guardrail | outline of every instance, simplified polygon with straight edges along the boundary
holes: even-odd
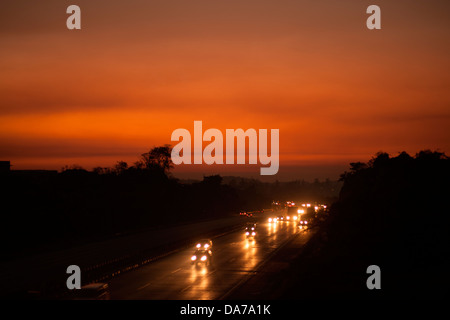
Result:
[[[244,222],[238,224],[216,229],[212,231],[188,237],[184,239],[153,248],[148,249],[137,253],[123,256],[101,262],[87,267],[81,268],[82,280],[82,285],[98,282],[107,282],[113,278],[174,253],[191,247],[199,238],[207,238],[214,239],[238,230],[242,228]],[[66,278],[56,278],[46,284],[43,299],[70,299],[71,293],[65,286]]]

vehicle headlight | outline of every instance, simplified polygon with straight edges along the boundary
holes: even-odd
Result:
[[[202,247],[201,246],[201,244],[199,243],[195,246],[198,248]]]
[[[209,244],[205,244],[204,247],[206,250],[209,246]]]
[[[301,224],[303,224],[303,221],[298,222]]]
[[[296,219],[299,217],[295,216],[293,218],[294,220],[298,220]]]
[[[305,220],[304,224],[308,224],[307,220],[306,222]]]
[[[253,237],[256,233],[254,232],[252,232]]]
[[[290,216],[287,216],[287,220],[291,219],[290,218]]]
[[[191,257],[191,260],[194,261],[198,258],[194,255],[194,256]]]
[[[272,222],[272,218],[269,218],[268,221],[269,223]]]
[[[207,256],[205,255],[201,257],[201,261],[203,261],[207,260]]]
[[[246,232],[246,235],[249,235],[249,232]]]

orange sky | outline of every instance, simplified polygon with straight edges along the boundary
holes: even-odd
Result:
[[[422,1],[331,1],[196,0],[188,1],[19,1],[0,5],[0,160],[10,160],[14,169],[59,169],[65,165],[77,164],[89,169],[95,166],[112,166],[118,160],[133,162],[152,147],[169,143],[172,130],[183,128],[193,131],[193,120],[202,120],[204,128],[280,129],[280,169],[275,178],[337,178],[352,161],[366,161],[379,150],[395,155],[402,150],[414,154],[425,147],[450,153],[450,19],[450,3],[444,0]],[[217,173],[247,174],[259,178],[259,166],[193,166],[176,167],[175,173],[181,177]],[[79,4],[82,14],[82,31],[69,31],[66,27],[66,8],[71,4]],[[382,30],[369,31],[365,26],[367,6],[377,4],[382,8]]]

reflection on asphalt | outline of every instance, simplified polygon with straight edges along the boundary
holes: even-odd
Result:
[[[265,221],[258,224],[256,237],[247,238],[244,230],[228,234],[214,240],[214,246],[212,262],[211,266],[197,265],[192,265],[190,259],[195,248],[186,249],[175,253],[111,280],[110,285],[111,299],[143,299],[162,300],[166,299],[177,300],[183,299],[190,300],[212,300],[220,297],[246,276],[252,273],[259,264],[266,259],[272,252],[300,230],[294,222],[285,222],[269,223]]]

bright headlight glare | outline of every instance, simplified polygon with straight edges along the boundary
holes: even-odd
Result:
[[[256,233],[254,232],[252,232],[253,237]]]
[[[207,256],[202,256],[201,259],[201,261],[205,261],[207,258]]]
[[[195,246],[198,248],[202,247],[201,246],[201,244],[199,243]]]
[[[269,218],[268,221],[269,223],[272,222],[272,218]]]
[[[249,235],[249,232],[246,232],[246,235]]]
[[[297,220],[297,216],[294,216],[293,219],[296,220]]]
[[[194,256],[191,257],[191,260],[194,261],[198,258],[194,255]]]

